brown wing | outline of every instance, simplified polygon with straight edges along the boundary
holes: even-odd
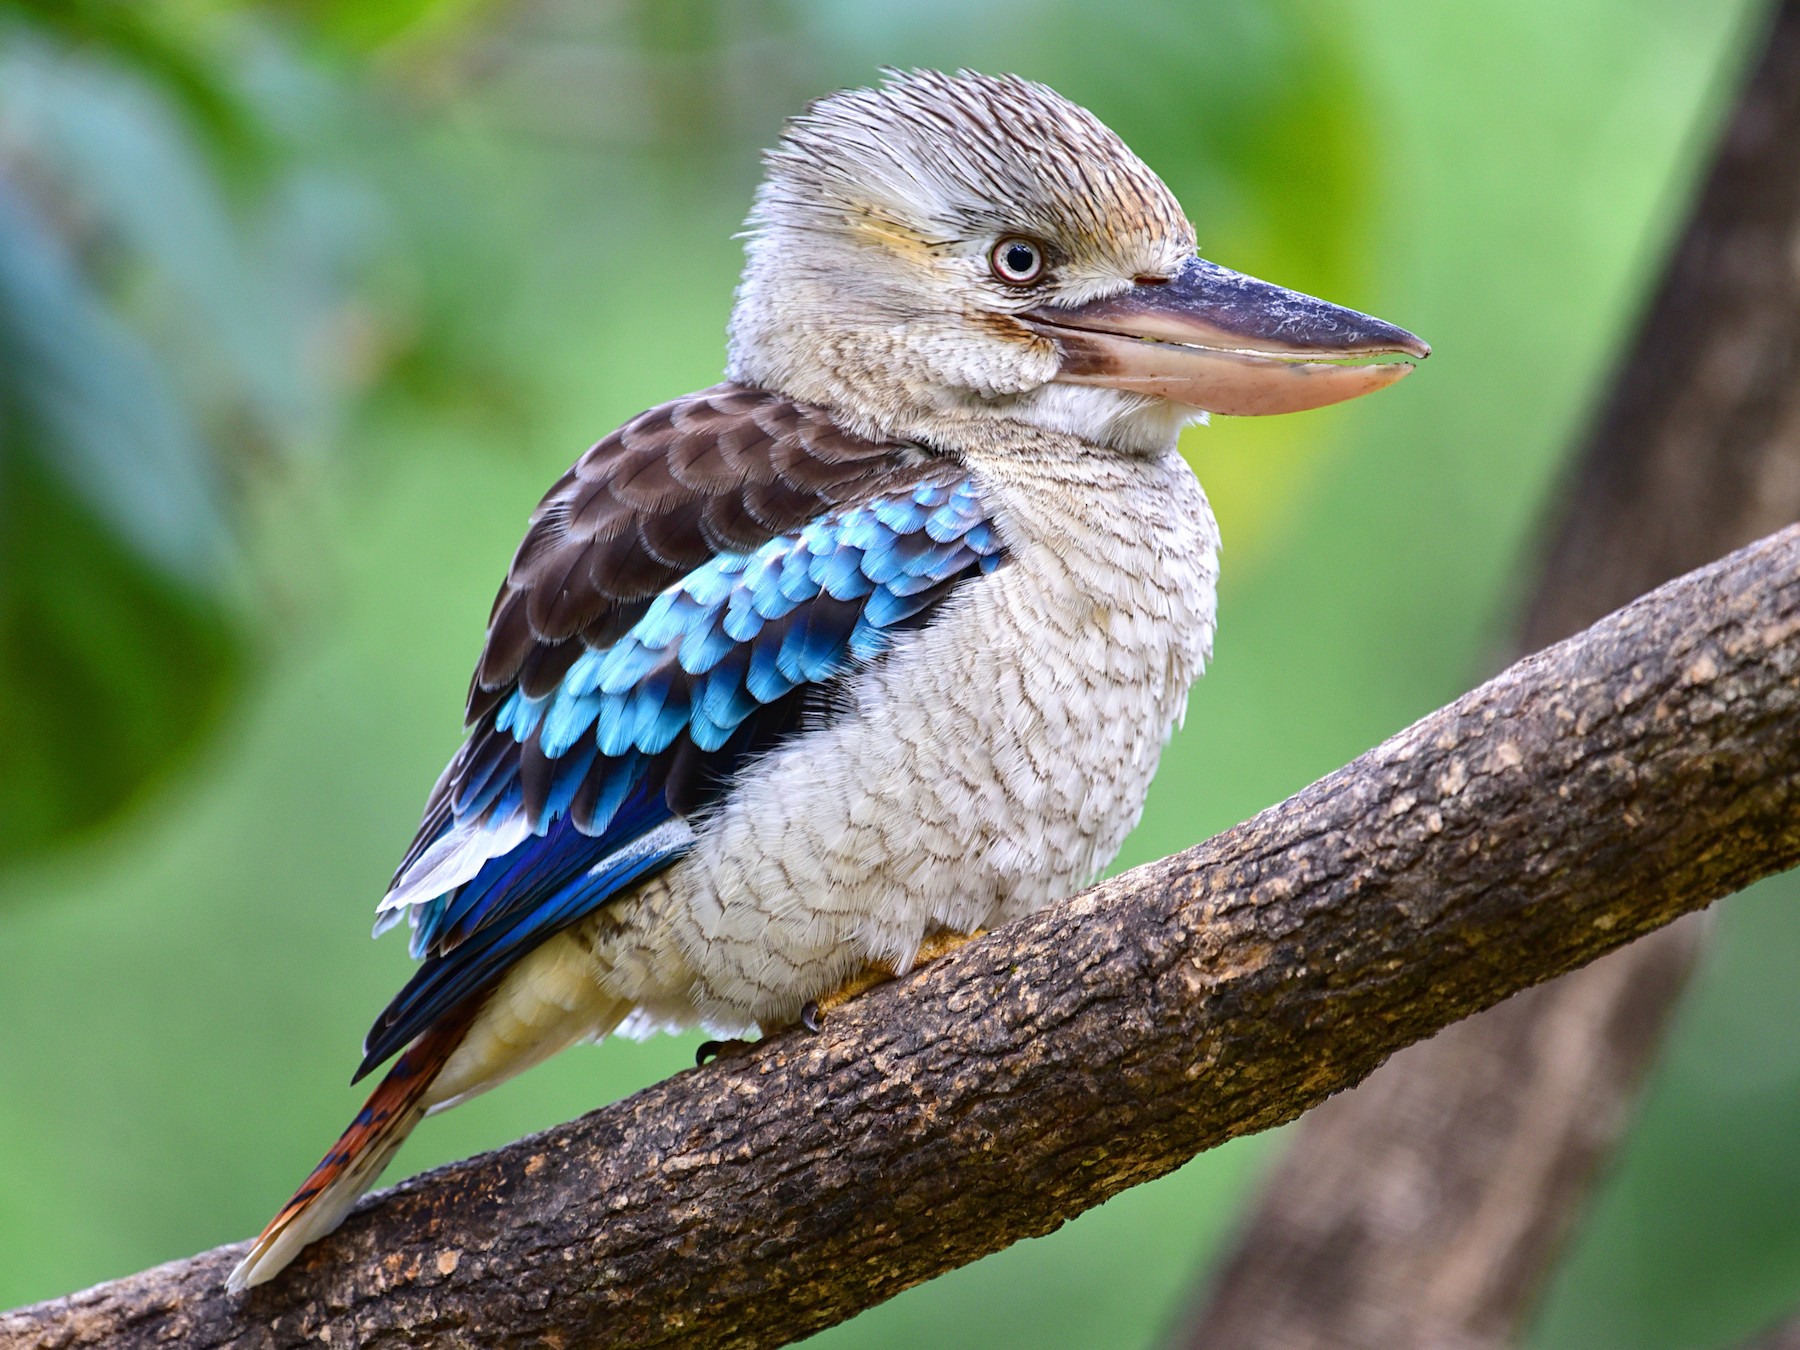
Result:
[[[549,491],[536,509],[491,610],[486,641],[471,682],[466,713],[470,736],[433,788],[419,832],[395,876],[402,874],[445,825],[456,790],[466,781],[496,771],[502,758],[521,757],[520,775],[529,785],[535,777],[534,746],[494,732],[495,712],[515,687],[534,698],[551,692],[583,650],[611,646],[642,617],[657,594],[718,553],[748,551],[836,507],[866,498],[900,481],[940,471],[944,462],[908,442],[870,440],[844,430],[823,410],[765,390],[725,383],[645,412],[588,450]]]

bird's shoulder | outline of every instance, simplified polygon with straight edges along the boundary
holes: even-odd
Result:
[[[958,464],[911,441],[865,435],[849,429],[829,411],[769,390],[726,383],[663,404],[634,417],[581,455],[539,502],[493,603],[485,641],[470,684],[465,719],[472,725],[516,688],[532,699],[552,691],[581,650],[607,647],[630,631],[660,592],[715,556],[750,551],[831,511],[928,480],[961,477]]]

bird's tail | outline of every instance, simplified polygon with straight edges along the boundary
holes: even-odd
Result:
[[[483,999],[473,998],[419,1036],[398,1059],[367,1100],[360,1112],[296,1193],[269,1223],[227,1279],[227,1288],[235,1293],[273,1278],[295,1258],[304,1247],[336,1229],[362,1194],[372,1187],[403,1142],[434,1102],[428,1098],[429,1089],[466,1035]]]

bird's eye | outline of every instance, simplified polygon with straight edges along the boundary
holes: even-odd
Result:
[[[1001,240],[995,245],[990,255],[991,267],[996,278],[1011,285],[1025,285],[1037,281],[1044,269],[1044,260],[1042,247],[1030,240],[1018,237],[1009,237]]]

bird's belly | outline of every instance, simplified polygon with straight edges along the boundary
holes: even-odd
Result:
[[[1157,568],[1133,569],[1120,587],[1069,586],[1067,573],[1033,569],[1029,555],[962,590],[938,619],[857,676],[836,714],[756,764],[701,827],[697,846],[622,923],[631,931],[627,955],[602,956],[611,988],[642,1005],[651,1024],[698,1019],[721,1031],[792,1022],[803,1006],[874,963],[904,972],[929,932],[990,927],[1073,892],[1103,870],[1137,820],[1157,762],[1211,641],[1211,553],[1172,586],[1145,583]]]

